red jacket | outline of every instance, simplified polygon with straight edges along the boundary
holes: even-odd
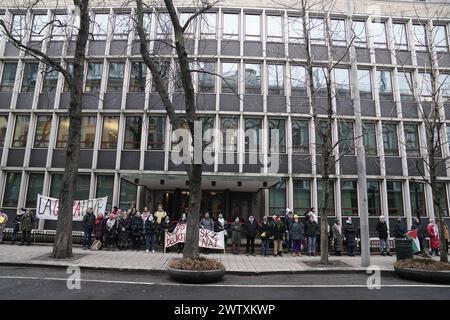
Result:
[[[431,246],[432,249],[436,249],[440,247],[439,235],[437,226],[430,223],[427,227],[427,231],[430,238]]]

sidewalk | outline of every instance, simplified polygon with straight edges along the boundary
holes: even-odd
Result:
[[[164,272],[172,258],[180,258],[182,254],[157,252],[149,254],[144,251],[96,251],[84,250],[75,246],[73,250],[74,257],[70,259],[55,260],[49,258],[53,246],[45,245],[20,246],[5,244],[1,244],[0,249],[0,265],[35,266],[49,266],[54,267],[77,266],[83,268],[114,270],[125,270],[159,272]],[[348,272],[366,272],[366,268],[360,266],[361,256],[352,257],[344,256],[339,257],[331,256],[329,260],[335,262],[334,266],[325,267],[313,265],[321,260],[319,256],[313,257],[304,256],[296,257],[286,254],[280,257],[247,256],[243,254],[238,255],[218,253],[211,253],[206,257],[220,260],[225,266],[227,273],[234,274],[251,275],[277,273]],[[389,272],[394,271],[393,264],[396,260],[395,256],[391,257],[378,255],[372,255],[371,264],[380,267],[380,271]]]

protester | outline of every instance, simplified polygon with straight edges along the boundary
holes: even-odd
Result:
[[[432,252],[432,256],[439,256],[440,239],[439,236],[438,228],[436,224],[434,219],[430,219],[430,223],[428,224],[427,229],[428,235],[430,239],[431,248]]]
[[[145,221],[145,227],[144,225],[145,231],[146,246],[146,250],[147,254],[150,251],[155,252],[155,246],[157,231],[157,227],[156,222],[153,216],[154,215],[149,215]]]
[[[380,250],[383,256],[387,255],[391,257],[390,250],[390,246],[388,236],[388,229],[385,217],[381,215],[377,224],[376,229],[377,230],[380,244]]]
[[[160,204],[159,203],[157,211],[155,211],[154,216],[155,220],[156,218],[156,223],[157,229],[156,227],[157,233],[157,244],[161,246],[164,240],[164,231],[162,227],[162,224],[167,214],[163,209],[162,204]]]
[[[92,243],[92,235],[96,218],[94,214],[93,210],[90,206],[86,211],[86,213],[83,218],[82,224],[83,232],[84,230],[83,245],[83,250],[85,250],[91,247]]]
[[[130,225],[131,229],[132,249],[135,250],[140,250],[142,246],[142,238],[144,226],[144,222],[142,219],[140,211],[136,211],[136,214],[132,217],[131,218],[131,223]]]
[[[22,208],[18,211],[17,211],[16,215],[14,218],[13,223],[13,227],[12,240],[11,245],[14,245],[17,238],[17,234],[20,232],[21,228],[20,226],[22,218],[26,211],[24,208]]]
[[[449,239],[449,229],[444,219],[441,220],[442,222],[444,232],[444,236],[446,248],[447,253],[448,251],[449,243],[448,245]]]
[[[348,256],[354,256],[355,246],[356,248],[356,242],[357,230],[353,225],[351,217],[347,217],[346,224],[344,228],[344,236],[345,238]]]
[[[186,225],[187,223],[187,217],[186,213],[183,213],[181,218],[179,222],[178,221],[178,225]],[[178,253],[182,253],[182,252],[184,249],[185,244],[184,242],[180,242],[179,244],[178,242]]]
[[[232,236],[231,241],[232,239],[232,250],[234,255],[239,255],[240,246],[241,242],[241,236],[242,230],[239,219],[237,216],[234,221],[231,228]]]
[[[301,247],[301,240],[303,239],[304,235],[304,228],[303,224],[299,222],[299,217],[296,215],[293,216],[294,220],[290,227],[289,231],[289,235],[293,243],[293,255],[300,255]]]
[[[308,239],[308,256],[315,256],[316,254],[316,249],[317,237],[319,233],[319,226],[315,219],[313,215],[309,215],[309,220],[306,225],[305,229],[305,233]]]
[[[259,231],[260,231],[261,245],[261,253],[264,257],[269,255],[268,254],[269,246],[271,234],[270,233],[270,225],[268,221],[268,217],[264,215],[263,220],[263,222],[261,223]]]
[[[250,253],[253,257],[255,254],[254,245],[256,234],[257,236],[258,228],[258,224],[252,215],[250,215],[247,221],[244,225],[244,229],[246,237],[246,253],[247,257]]]
[[[274,256],[278,256],[276,255],[282,256],[283,249],[282,245],[284,236],[285,236],[286,232],[286,227],[281,219],[282,218],[275,215],[273,217],[274,221],[272,223],[272,228],[271,233],[273,237],[274,241]]]
[[[110,213],[106,222],[106,250],[110,249],[114,251],[116,250],[118,233],[118,220],[116,215],[113,210],[113,212]],[[115,212],[118,212],[117,209]]]
[[[106,221],[107,221],[104,217],[102,213],[99,213],[95,221],[94,228],[94,234],[95,240],[97,240],[101,242],[103,244],[105,243],[106,225]]]
[[[118,247],[119,245],[119,250],[127,250],[129,246],[130,237],[131,225],[131,218],[128,217],[128,213],[126,211],[122,211],[122,215],[119,219],[118,226],[118,232],[119,242]]]
[[[305,217],[307,222],[309,221],[309,217],[312,216],[314,220],[314,222],[315,220],[317,224],[318,222],[318,216],[316,212],[315,213],[315,209],[316,208],[312,207]]]
[[[215,225],[215,230],[216,232],[220,232],[223,231],[224,233],[224,243],[225,249],[227,246],[227,241],[228,231],[227,233],[228,224],[226,220],[224,219],[222,214],[218,214],[218,219]]]
[[[287,235],[286,236],[285,249],[285,253],[292,252],[292,238],[289,231],[291,226],[293,222],[293,216],[290,208],[286,208],[285,217],[286,231]]]
[[[22,216],[20,225],[22,234],[21,241],[20,245],[24,245],[25,241],[27,246],[31,245],[30,244],[31,238],[31,231],[34,225],[35,220],[34,215],[30,210],[27,210]]]
[[[341,256],[341,253],[343,249],[343,241],[342,228],[340,222],[340,220],[336,219],[332,229],[332,233],[333,237],[335,254],[337,256]]]
[[[209,230],[214,231],[214,222],[212,218],[210,218],[209,212],[206,212],[204,216],[205,217],[201,219],[200,223],[200,227]]]
[[[428,254],[425,249],[425,241],[426,237],[428,237],[427,225],[425,220],[420,219],[419,229],[418,230],[418,234],[420,249],[420,253],[423,255],[428,256]]]
[[[0,244],[4,243],[3,242],[4,232],[4,227],[6,226],[8,219],[8,215],[2,210],[0,210]]]
[[[401,217],[398,217],[394,226],[394,230],[395,238],[404,238],[406,233],[406,228],[403,222],[402,221]]]
[[[145,224],[146,219],[151,215],[151,214],[148,209],[148,207],[144,207],[143,211],[141,213],[141,217]]]

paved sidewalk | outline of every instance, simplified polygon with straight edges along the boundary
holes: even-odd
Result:
[[[0,245],[0,265],[25,265],[48,266],[78,266],[84,268],[163,272],[173,258],[180,258],[182,254],[157,252],[149,254],[144,251],[97,251],[83,250],[77,246],[73,248],[74,257],[70,259],[56,260],[48,258],[53,248],[49,245],[13,246],[8,243]],[[280,257],[247,256],[243,254],[238,255],[218,253],[210,253],[207,257],[219,260],[224,264],[228,273],[239,274],[295,273],[320,272],[365,272],[366,268],[360,266],[361,256],[352,257],[344,256],[339,257],[331,256],[330,260],[335,262],[335,266],[329,267],[317,266],[313,264],[319,262],[320,256],[312,257],[304,256],[296,257],[286,254]],[[393,271],[393,265],[395,257],[372,255],[370,264],[379,266],[381,271]]]

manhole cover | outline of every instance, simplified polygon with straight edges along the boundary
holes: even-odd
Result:
[[[56,259],[52,258],[50,253],[48,253],[46,254],[32,258],[31,260],[48,261],[54,261],[52,262],[59,261],[75,261],[80,259],[85,256],[87,256],[87,254],[73,254],[73,256],[69,258],[60,259]]]
[[[327,268],[346,267],[351,267],[350,265],[342,261],[338,260],[331,260],[328,265],[324,264],[323,264],[319,261],[302,261],[301,263],[306,265],[310,267],[317,268]]]

